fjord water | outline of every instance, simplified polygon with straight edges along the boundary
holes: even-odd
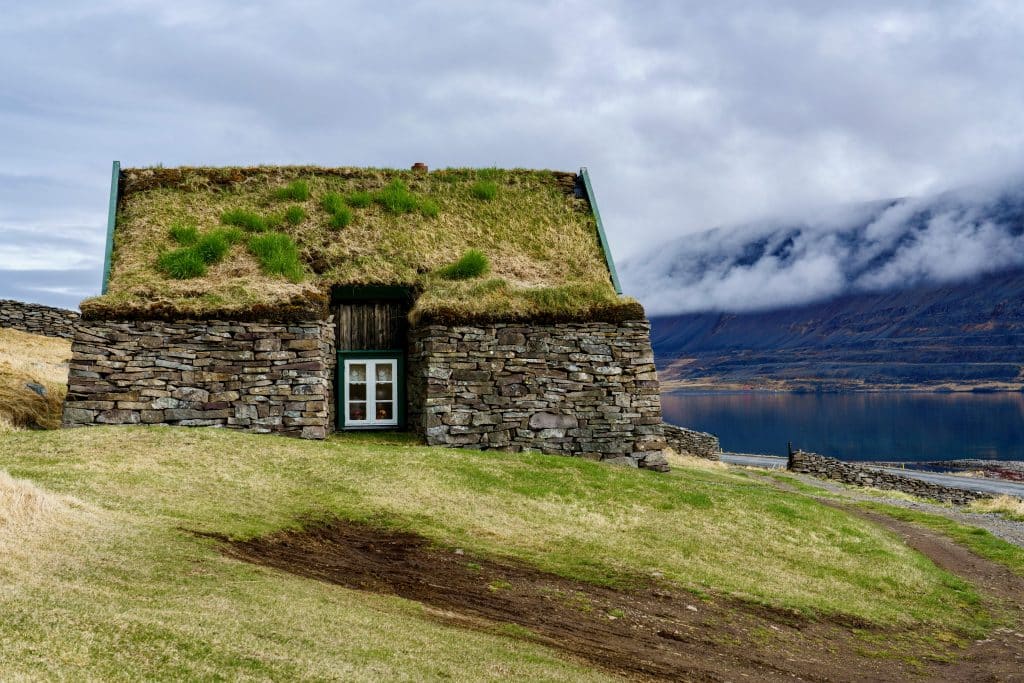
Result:
[[[966,458],[1024,460],[1024,393],[907,393],[903,392],[849,393],[679,392],[662,395],[664,421],[718,435],[724,451],[785,455],[788,441],[796,447],[845,460],[927,461]]]

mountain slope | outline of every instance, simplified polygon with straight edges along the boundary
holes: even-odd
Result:
[[[845,295],[829,301],[748,313],[697,313],[652,317],[652,341],[663,376],[669,386],[699,384],[710,380],[728,385],[788,388],[799,387],[854,388],[869,385],[917,385],[952,388],[971,386],[1021,386],[1024,359],[1024,270],[1015,270],[948,285],[918,286],[903,291]]]

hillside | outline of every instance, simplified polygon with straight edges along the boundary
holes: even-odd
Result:
[[[707,312],[652,317],[652,342],[664,385],[671,387],[699,386],[852,389],[906,387],[958,390],[983,387],[1019,390],[1024,384],[1024,271],[1014,270],[955,284],[920,286],[896,292],[850,294],[829,301],[777,309],[742,313]]]
[[[854,670],[881,679],[904,679],[911,670],[936,666],[992,627],[975,591],[875,525],[801,494],[782,492],[739,471],[681,460],[669,476],[562,457],[434,449],[379,435],[349,436],[318,443],[208,429],[108,428],[0,434],[0,468],[15,477],[0,479],[0,611],[0,670],[5,678],[249,678],[608,680],[610,671],[661,678],[731,678],[743,673],[764,680],[826,675],[842,681]],[[29,501],[11,512],[10,501]]]

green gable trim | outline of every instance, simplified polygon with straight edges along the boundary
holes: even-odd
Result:
[[[108,287],[112,258],[113,246],[113,239],[116,220],[117,203],[119,194],[120,164],[116,159],[112,164],[111,185],[108,212],[108,217],[103,275],[102,286],[101,292],[106,295]]]
[[[598,235],[604,256],[614,288],[617,294],[622,295],[623,293],[617,274],[605,232],[588,171],[586,167],[581,167],[580,172],[587,198],[592,210],[596,223]]]

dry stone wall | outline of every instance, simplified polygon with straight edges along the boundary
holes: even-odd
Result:
[[[424,434],[429,445],[518,451],[528,449],[661,470],[667,470],[658,381],[649,339],[649,322],[640,320],[621,323],[573,323],[542,325],[498,323],[481,326],[452,326],[430,325],[410,330],[408,365],[411,426]]]
[[[74,337],[74,325],[79,319],[80,315],[76,312],[37,304],[27,303],[11,300],[0,300],[0,327],[9,328],[40,335],[70,339]]]
[[[842,461],[817,454],[801,451],[797,451],[789,456],[787,468],[792,471],[827,479],[832,479],[848,484],[900,491],[914,495],[954,504],[962,505],[978,499],[991,498],[988,494],[934,484],[911,477],[902,476],[871,467]]]
[[[102,424],[143,424],[221,426],[265,433],[273,432],[322,440],[331,427],[332,377],[335,361],[333,319],[289,324],[215,321],[156,322],[152,321],[83,321],[76,324],[69,374],[69,388],[64,410],[64,425],[68,427]]]
[[[668,446],[678,453],[683,453],[716,461],[720,459],[721,449],[719,439],[714,435],[707,433],[692,430],[666,423],[662,426]]]

